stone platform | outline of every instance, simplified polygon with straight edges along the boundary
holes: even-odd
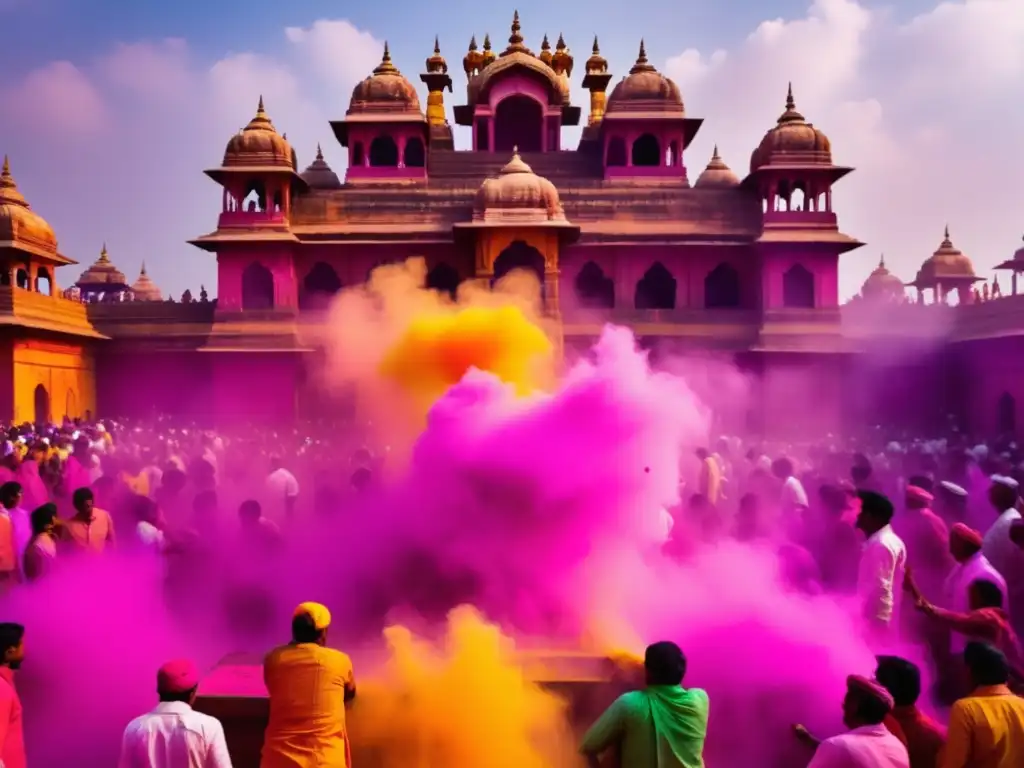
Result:
[[[262,660],[251,655],[237,654],[225,657],[201,682],[195,707],[200,711],[218,718],[222,723],[235,768],[258,768],[263,737],[269,714],[268,696],[262,678]],[[611,660],[605,657],[569,652],[538,651],[521,653],[520,661],[529,680],[569,701],[571,722],[576,730],[587,727],[621,691],[614,682],[615,666]],[[360,755],[357,747],[360,700],[358,696],[348,711],[348,723],[354,745],[353,762],[356,768],[373,765],[372,757]]]

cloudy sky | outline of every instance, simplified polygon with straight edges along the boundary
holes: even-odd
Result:
[[[343,116],[352,87],[378,63],[385,38],[397,65],[416,84],[437,33],[460,92],[465,83],[460,68],[470,35],[489,32],[500,50],[514,7],[459,0],[435,3],[238,0],[127,3],[122,0],[0,0],[0,154],[9,154],[15,178],[35,209],[54,225],[63,251],[85,265],[94,260],[105,240],[116,263],[133,278],[144,260],[153,279],[172,293],[216,284],[214,258],[184,242],[213,228],[220,205],[219,189],[200,172],[219,163],[227,139],[251,118],[260,93],[278,129],[287,133],[305,167],[319,142],[333,167],[344,168],[345,152],[334,140],[327,121]],[[1024,232],[1024,11],[1022,0],[730,0],[562,1],[518,1],[527,44],[537,49],[542,35],[562,32],[577,58],[577,84],[595,33],[616,76],[628,72],[642,36],[653,63],[680,83],[689,114],[706,120],[686,159],[694,179],[718,142],[724,159],[742,172],[751,151],[782,110],[787,80],[792,81],[799,110],[831,137],[836,161],[859,170],[839,183],[834,197],[842,228],[869,245],[843,258],[841,293],[852,295],[883,252],[888,266],[907,280],[938,244],[948,222],[955,244],[971,256],[981,275],[1014,252]],[[586,107],[586,93],[577,87],[574,102]],[[67,286],[75,273],[57,278]]]

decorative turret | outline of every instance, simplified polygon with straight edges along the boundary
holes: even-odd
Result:
[[[463,60],[464,71],[468,77],[472,77],[479,73],[482,66],[483,58],[482,54],[479,52],[475,36],[473,35],[470,41],[467,53]]]
[[[948,294],[956,292],[960,303],[970,303],[972,296],[971,290],[975,283],[983,280],[976,275],[971,259],[952,244],[948,224],[944,231],[944,237],[938,248],[921,266],[914,281],[908,285],[918,290],[919,301],[923,300],[921,292],[928,289],[932,290],[935,303],[945,303]]]
[[[448,73],[448,66],[441,53],[437,36],[435,36],[434,52],[432,56],[426,60],[426,72],[420,75],[420,79],[428,87],[428,95],[426,113],[431,144],[453,148],[453,139],[446,115],[443,92],[446,88],[451,93],[453,89],[453,82]]]
[[[1007,270],[1011,272],[1011,293],[1015,296],[1018,292],[1018,274],[1024,271],[1024,245],[1016,250],[1011,259],[1003,262],[996,266],[995,269],[1002,270]]]
[[[485,34],[483,45],[481,68],[485,68],[495,60],[496,56],[493,50],[489,34]]]
[[[700,175],[695,184],[695,188],[731,188],[739,186],[740,181],[736,174],[725,164],[719,154],[718,146],[715,145],[712,157],[704,171]]]
[[[301,175],[306,184],[312,189],[339,189],[343,186],[338,176],[330,167],[324,158],[320,145],[318,143],[315,159]]]
[[[146,301],[157,302],[163,300],[162,295],[160,290],[150,278],[147,273],[145,262],[143,262],[139,276],[135,282],[131,287],[131,292],[132,296],[135,301]]]
[[[355,86],[344,120],[332,121],[331,126],[340,143],[349,150],[349,163],[345,181],[364,180],[368,181],[425,178],[426,143],[429,137],[427,118],[422,111],[416,89],[393,63],[389,46],[385,41],[381,62],[368,77]],[[440,71],[426,74],[436,85],[435,76],[442,84],[446,75]],[[439,46],[435,45],[437,64],[427,64],[443,70],[445,66],[440,56]],[[443,119],[443,100],[439,115],[434,119]]]
[[[860,294],[863,299],[889,302],[902,301],[905,295],[905,287],[902,280],[888,270],[882,255],[877,266],[865,281],[861,289]]]
[[[574,63],[574,59],[565,42],[562,34],[560,32],[555,48],[555,52],[552,58],[551,65],[558,74],[571,77]]]
[[[551,50],[551,46],[549,42],[547,34],[544,34],[542,42],[540,52],[537,57],[545,64],[549,66],[552,66],[553,56]]]
[[[98,259],[82,274],[75,284],[79,290],[82,300],[87,302],[102,301],[121,301],[130,290],[126,277],[110,260],[105,242]]]
[[[511,26],[511,33],[508,39],[509,44],[502,54],[503,57],[514,53],[525,53],[533,56],[531,51],[525,46],[523,37],[521,33],[521,27],[518,12],[516,9]]]
[[[606,105],[606,92],[612,76],[608,69],[608,61],[601,55],[597,36],[595,35],[592,48],[592,54],[585,64],[586,73],[582,83],[583,87],[590,91],[590,113],[588,119],[588,125],[596,125],[601,121],[605,113]]]

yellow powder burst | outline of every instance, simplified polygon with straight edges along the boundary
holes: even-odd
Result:
[[[424,413],[471,368],[489,372],[513,386],[519,394],[526,395],[544,386],[551,369],[553,345],[542,329],[529,320],[519,306],[467,307],[450,313],[425,315],[413,318],[393,346],[387,351],[380,364],[380,373],[412,397],[418,409]]]
[[[383,676],[362,686],[358,708],[353,709],[353,747],[366,761],[382,768],[453,768],[457,766],[486,766],[490,768],[538,768],[573,764],[574,746],[568,726],[565,703],[527,679],[516,660],[514,645],[495,627],[486,623],[473,608],[463,607],[451,612],[447,636],[440,647],[417,638],[404,627],[392,627],[385,632],[391,656]]]

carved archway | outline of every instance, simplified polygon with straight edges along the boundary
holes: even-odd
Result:
[[[592,261],[588,261],[580,270],[574,282],[575,294],[580,307],[590,309],[614,309],[615,295],[614,281],[604,273],[600,266]]]
[[[461,281],[461,277],[456,269],[447,263],[441,262],[434,266],[427,274],[426,283],[427,288],[449,296],[454,299]]]
[[[313,309],[325,307],[330,299],[342,289],[342,282],[333,267],[325,262],[317,262],[303,280],[302,291],[300,295],[300,309]]]
[[[44,385],[40,383],[36,387],[34,391],[34,422],[39,425],[49,423],[51,410],[49,393]]]
[[[543,255],[536,248],[521,240],[515,240],[501,252],[494,263],[494,273],[492,281],[492,285],[513,271],[520,270],[533,274],[540,283],[542,298],[544,294],[545,261]]]
[[[49,296],[53,294],[53,282],[49,269],[42,267],[37,270],[36,284],[35,288],[36,292]]]
[[[536,152],[542,150],[544,121],[542,105],[536,100],[521,93],[505,97],[496,107],[494,119],[494,151],[507,153],[517,147],[522,152]]]
[[[677,281],[668,269],[660,262],[656,262],[646,272],[636,285],[634,301],[636,310],[666,310],[675,309],[676,303]]]
[[[663,164],[663,154],[661,149],[661,145],[657,137],[652,134],[643,134],[634,141],[631,150],[632,165],[635,167],[656,167]]]
[[[727,263],[721,263],[708,273],[704,281],[705,308],[738,308],[741,304],[741,293],[740,278],[736,269]]]
[[[274,278],[272,272],[259,262],[252,262],[244,271],[242,275],[242,310],[266,310],[273,309],[275,304]]]
[[[1000,434],[1005,435],[1012,435],[1016,434],[1016,402],[1014,397],[1008,392],[1004,392],[999,398],[997,404],[997,429]]]
[[[397,167],[399,163],[399,153],[398,146],[393,137],[389,135],[381,135],[374,138],[370,144],[369,155],[369,164],[374,167]]]
[[[783,276],[783,305],[787,308],[803,308],[810,309],[815,307],[815,281],[813,273],[801,264],[797,264],[788,269]]]
[[[422,140],[416,136],[407,140],[404,149],[404,166],[414,168],[420,168],[425,166],[425,148]]]

